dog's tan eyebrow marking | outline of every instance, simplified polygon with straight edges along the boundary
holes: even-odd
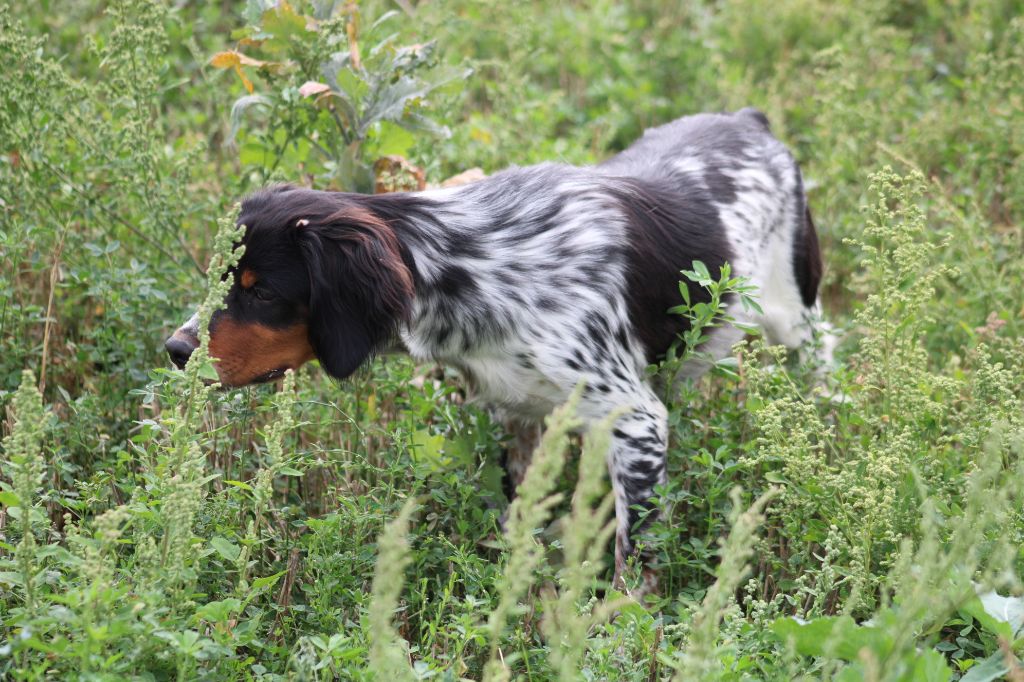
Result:
[[[244,289],[248,289],[255,285],[258,280],[257,275],[252,270],[244,269],[240,275],[240,284]]]

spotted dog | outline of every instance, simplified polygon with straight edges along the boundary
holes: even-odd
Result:
[[[635,547],[643,516],[649,524],[654,489],[666,479],[667,411],[649,384],[644,368],[661,357],[689,323],[667,309],[680,304],[680,271],[699,259],[715,274],[724,263],[756,285],[762,314],[746,312],[733,300],[730,314],[747,324],[759,325],[768,340],[794,349],[808,343],[819,318],[817,292],[823,264],[798,165],[758,110],[744,109],[735,113],[692,115],[649,130],[628,149],[597,166],[581,167],[552,163],[513,168],[466,186],[417,192],[369,195],[317,191],[285,185],[259,190],[244,200],[239,223],[246,225],[244,257],[231,274],[234,280],[224,309],[212,318],[210,346],[221,382],[231,387],[271,380],[315,357],[330,376],[344,379],[398,338],[415,359],[445,363],[459,369],[476,398],[528,427],[537,424],[582,381],[585,387],[578,415],[589,425],[620,407],[628,410],[616,422],[607,462],[616,505],[616,582]],[[194,318],[165,343],[173,362],[182,367],[198,342]],[[720,357],[743,335],[733,327],[716,328],[704,349]],[[691,301],[708,301],[706,290],[688,282]],[[516,478],[523,472],[521,462],[512,464]]]

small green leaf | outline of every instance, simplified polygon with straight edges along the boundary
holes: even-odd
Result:
[[[680,281],[679,284],[679,288],[680,294],[684,301],[687,306],[691,306],[691,302],[689,288],[684,282]]]
[[[287,571],[281,571],[281,572],[268,576],[260,578],[256,578],[252,583],[251,588],[252,592],[263,588],[272,588],[276,583]]]
[[[244,482],[235,480],[225,480],[224,483],[231,486],[247,491],[252,492],[253,488],[248,484]]]
[[[218,381],[219,379],[212,361],[206,361],[198,370],[198,374],[200,378],[210,381]]]
[[[0,572],[0,584],[4,584],[14,586],[19,586],[23,585],[23,578],[21,574],[16,572],[2,571],[4,572]]]
[[[763,309],[753,296],[745,295],[741,295],[741,301],[745,310],[753,310],[759,314],[763,314]]]

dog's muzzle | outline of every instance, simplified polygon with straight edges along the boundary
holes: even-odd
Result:
[[[165,341],[165,348],[173,364],[179,369],[183,369],[194,351],[198,346],[198,326],[197,317],[194,316]]]

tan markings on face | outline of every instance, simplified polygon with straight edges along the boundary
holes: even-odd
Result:
[[[219,321],[210,341],[210,353],[217,361],[215,366],[221,382],[229,386],[241,386],[252,383],[264,377],[270,372],[283,369],[296,369],[314,357],[314,352],[308,341],[308,327],[304,324],[298,324],[282,329],[276,329],[253,323],[239,323],[227,317]]]
[[[246,269],[240,273],[240,284],[245,289],[249,289],[257,283],[258,279],[255,273],[252,270]]]

